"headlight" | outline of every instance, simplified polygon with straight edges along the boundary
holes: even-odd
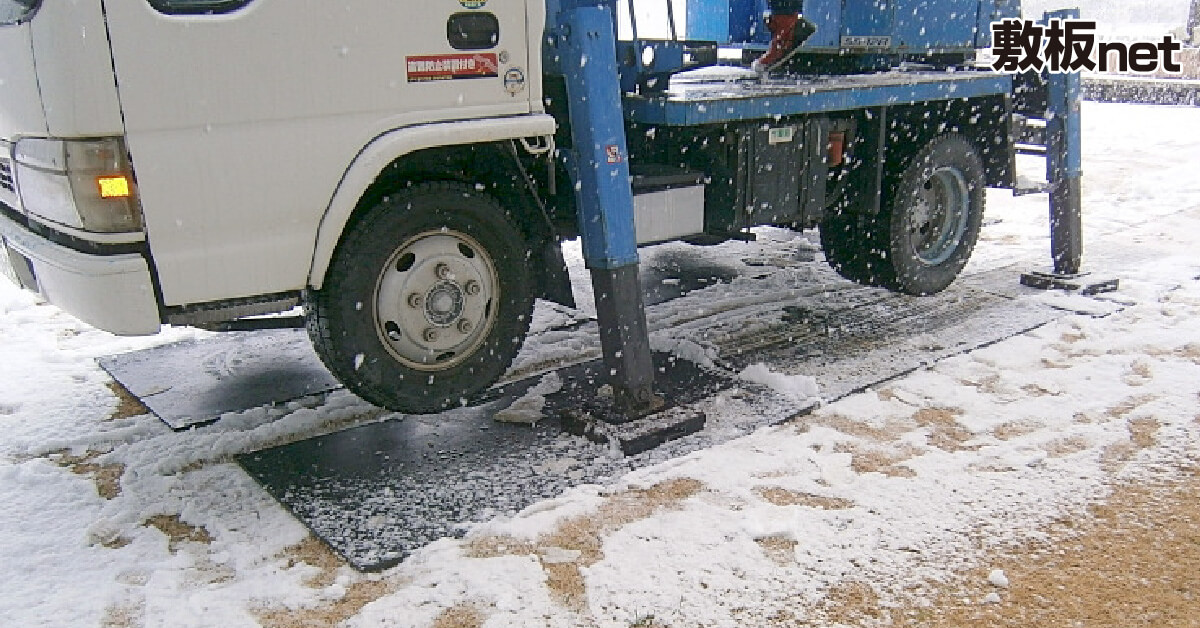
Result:
[[[135,232],[142,229],[141,214],[131,170],[123,144],[118,138],[71,140],[28,138],[17,141],[14,152],[16,167],[16,185],[22,205],[27,212],[48,220],[86,231],[105,233]]]

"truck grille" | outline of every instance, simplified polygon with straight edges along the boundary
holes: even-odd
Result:
[[[8,191],[9,192],[15,192],[11,160],[0,156],[0,188]]]
[[[0,210],[17,211],[17,195],[15,191],[13,172],[13,163],[7,156],[0,156]]]

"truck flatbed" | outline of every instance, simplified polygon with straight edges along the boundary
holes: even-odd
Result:
[[[1011,75],[975,70],[941,71],[918,71],[898,70],[860,75],[773,77],[761,80],[750,70],[715,67],[675,76],[665,94],[650,96],[627,95],[624,105],[627,119],[633,122],[674,126],[688,126],[775,118],[783,116],[853,110],[863,108],[995,95],[1008,95],[1012,89]]]

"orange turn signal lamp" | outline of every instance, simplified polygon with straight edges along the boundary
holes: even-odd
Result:
[[[101,198],[109,199],[116,198],[129,198],[132,194],[132,188],[130,180],[127,175],[105,175],[96,178]]]

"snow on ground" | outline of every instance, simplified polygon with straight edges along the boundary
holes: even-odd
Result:
[[[1099,275],[1120,277],[1123,287],[1108,301],[1124,308],[1104,318],[1073,314],[1027,334],[950,359],[872,390],[836,401],[799,420],[629,474],[607,485],[580,487],[510,517],[476,523],[464,540],[440,540],[382,574],[355,574],[310,540],[305,529],[230,461],[231,455],[389,417],[344,392],[316,401],[230,414],[211,426],[176,434],[150,416],[117,412],[120,403],[93,358],[202,334],[175,328],[152,339],[119,339],[94,330],[5,284],[0,290],[0,545],[0,626],[215,626],[292,625],[411,626],[450,625],[527,626],[631,625],[768,626],[782,617],[813,618],[819,600],[854,582],[874,588],[885,605],[921,592],[959,569],[978,565],[987,550],[1039,537],[1048,521],[1078,514],[1115,481],[1134,481],[1198,462],[1200,431],[1200,177],[1200,109],[1087,103],[1085,107],[1085,263]],[[1046,197],[1015,198],[992,191],[984,234],[968,272],[979,273],[1019,260],[1046,259]],[[752,410],[734,389],[702,402],[711,422]],[[785,379],[765,365],[748,374],[794,392],[798,407],[814,392],[805,379]],[[651,323],[666,331],[683,320],[682,299],[651,312]],[[744,243],[697,253],[742,259],[762,251]],[[554,341],[578,351],[587,334],[562,332]],[[1023,298],[1071,306],[1080,298],[1048,294]],[[683,346],[682,338],[659,334],[658,341]],[[803,263],[784,272],[807,273]]]

